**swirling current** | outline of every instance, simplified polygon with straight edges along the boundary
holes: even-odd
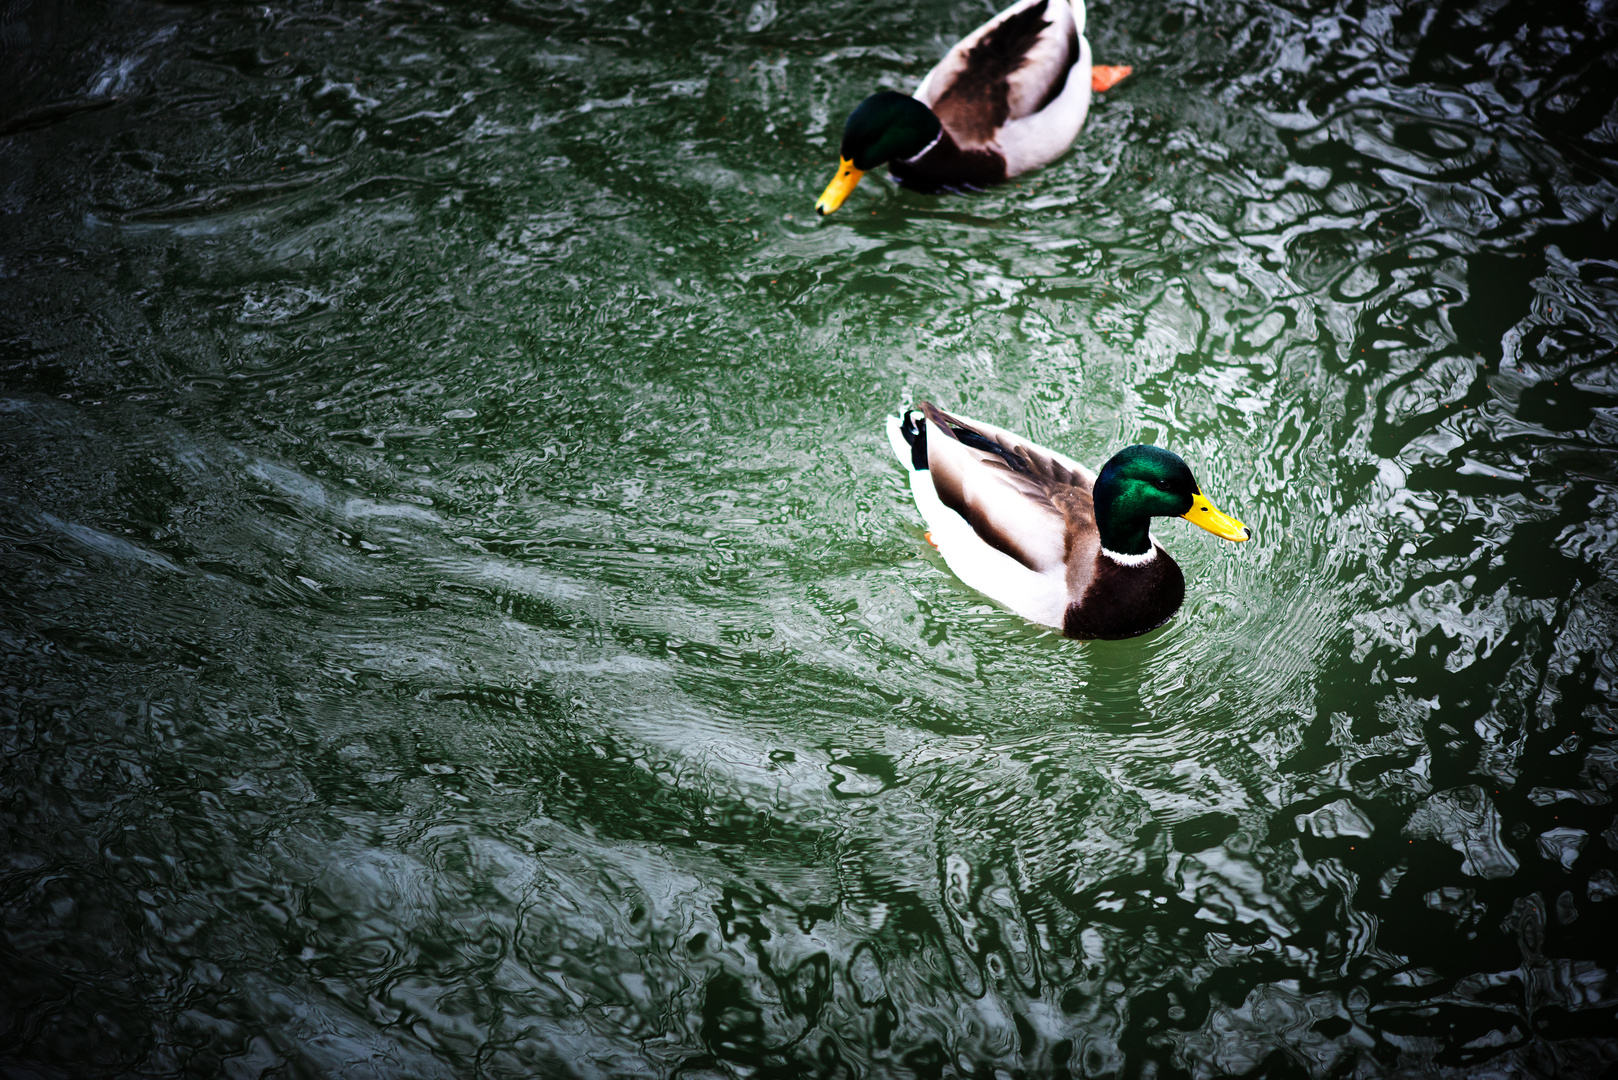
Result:
[[[1604,1077],[1618,1067],[1618,824],[1618,8],[1512,0],[1108,0],[1087,12],[1097,61],[1134,66],[1058,163],[991,192],[929,197],[870,178],[835,216],[814,215],[848,109],[873,88],[905,89],[994,7],[980,0],[783,5],[774,0],[314,0],[255,4],[2,0],[0,28],[0,1058],[6,1077]],[[1168,520],[1156,532],[1187,573],[1188,602],[1170,626],[1134,641],[1074,643],[1029,625],[958,583],[925,542],[882,418],[921,398],[1021,431],[1094,466],[1129,441],[1169,446],[1256,539],[1234,546]]]

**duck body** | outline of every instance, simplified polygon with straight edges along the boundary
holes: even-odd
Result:
[[[982,154],[1002,161],[1005,180],[1052,162],[1070,147],[1085,123],[1092,96],[1091,49],[1083,34],[1085,11],[1081,0],[1076,8],[1066,0],[1020,0],[960,41],[926,76],[913,95],[938,116],[945,132],[964,155]],[[920,187],[930,172],[947,170],[951,163],[942,145],[915,161],[890,164],[890,173],[901,183]]]
[[[866,171],[885,162],[897,183],[927,192],[989,186],[1052,162],[1070,147],[1085,122],[1094,89],[1110,86],[1129,72],[1128,68],[1092,68],[1090,47],[1083,34],[1085,14],[1082,0],[1019,0],[964,38],[928,73],[911,98],[889,91],[870,96],[856,108],[845,128],[839,172],[816,205],[822,215],[836,209]]]
[[[1037,445],[1002,428],[949,414],[924,401],[914,410],[888,420],[887,433],[894,452],[908,472],[912,494],[934,544],[952,571],[964,582],[1032,622],[1052,627],[1073,638],[1126,638],[1150,631],[1170,620],[1182,605],[1186,586],[1180,568],[1146,528],[1151,516],[1181,516],[1225,538],[1241,542],[1251,535],[1246,526],[1214,509],[1198,488],[1188,466],[1174,454],[1153,446],[1126,447],[1096,474],[1062,454]]]

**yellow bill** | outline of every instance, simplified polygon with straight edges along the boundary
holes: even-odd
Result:
[[[831,213],[839,207],[859,182],[864,172],[855,167],[851,159],[841,158],[838,172],[817,201],[815,208],[822,216]]]
[[[1236,542],[1245,541],[1251,537],[1251,529],[1236,519],[1220,511],[1201,493],[1197,492],[1193,498],[1193,506],[1182,517],[1219,537]]]

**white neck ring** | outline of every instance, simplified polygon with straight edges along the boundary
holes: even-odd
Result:
[[[1101,546],[1101,554],[1120,565],[1128,567],[1138,567],[1150,562],[1156,557],[1158,550],[1154,540],[1149,537],[1149,547],[1146,552],[1137,554],[1126,554],[1113,551]]]
[[[911,157],[901,160],[906,164],[910,164],[914,163],[936,146],[942,140],[943,130],[941,126],[939,133],[920,151]]]

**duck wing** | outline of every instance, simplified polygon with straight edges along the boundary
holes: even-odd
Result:
[[[942,503],[963,518],[982,541],[1036,573],[1064,576],[1070,557],[1087,554],[1098,543],[1091,492],[1095,476],[1074,461],[995,426],[948,414],[924,401],[918,405],[928,423],[925,451],[933,487]]]
[[[1082,10],[1078,17],[1067,0],[1019,0],[957,44],[924,80],[914,96],[930,107],[963,150],[989,146],[1006,123],[1038,113],[1063,93],[1071,71],[1081,58]]]

